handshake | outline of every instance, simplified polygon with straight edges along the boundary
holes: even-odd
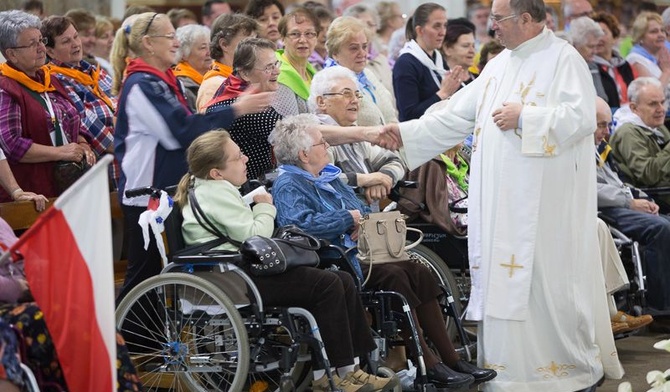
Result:
[[[402,147],[402,140],[400,134],[399,128],[397,123],[393,123],[378,127],[368,127],[364,132],[364,137],[366,141],[389,150],[395,151]]]

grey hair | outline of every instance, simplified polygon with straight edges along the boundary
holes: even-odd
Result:
[[[5,51],[10,48],[16,47],[19,34],[24,30],[32,28],[40,30],[42,25],[39,17],[23,11],[17,10],[6,11],[0,12],[0,51],[6,58]]]
[[[176,36],[180,43],[180,46],[177,52],[176,63],[178,63],[190,55],[194,43],[198,38],[203,37],[205,38],[205,42],[209,45],[210,32],[210,28],[203,25],[193,24],[180,27],[176,30]]]
[[[513,12],[517,15],[521,15],[524,13],[529,13],[535,22],[541,22],[546,20],[546,14],[545,5],[543,0],[510,0],[510,7]]]
[[[315,74],[311,83],[310,94],[307,102],[310,112],[317,113],[318,109],[316,98],[330,92],[333,88],[337,86],[342,79],[351,79],[356,85],[357,81],[355,73],[349,69],[342,66],[335,66],[331,67],[325,68]]]
[[[589,38],[599,38],[605,34],[599,24],[589,17],[584,16],[572,20],[570,24],[569,37],[574,47],[585,46]]]
[[[343,11],[342,16],[350,16],[354,17],[358,19],[360,15],[366,13],[372,16],[372,19],[378,28],[380,24],[380,18],[377,9],[373,7],[363,3],[359,3],[348,7]]]
[[[669,7],[665,9],[662,14],[663,25],[667,27],[668,26],[670,26],[670,7]]]
[[[639,101],[640,91],[645,87],[650,85],[658,87],[663,89],[663,86],[659,79],[652,77],[639,77],[632,81],[629,86],[627,92],[628,97],[629,101],[637,104]]]
[[[314,114],[305,113],[285,118],[277,122],[274,129],[270,134],[267,141],[273,146],[276,160],[280,164],[286,164],[300,166],[299,155],[301,151],[310,152],[313,142],[309,132],[317,127],[320,124],[318,118]]]

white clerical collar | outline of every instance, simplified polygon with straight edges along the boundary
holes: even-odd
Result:
[[[516,54],[520,54],[525,52],[529,49],[533,49],[533,47],[537,45],[542,41],[549,37],[551,35],[553,35],[553,32],[545,27],[543,29],[537,36],[533,37],[517,46],[517,47],[511,50],[513,55]]]

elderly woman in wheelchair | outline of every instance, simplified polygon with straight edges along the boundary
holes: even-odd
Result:
[[[277,160],[281,164],[279,176],[273,185],[273,195],[277,209],[277,222],[281,225],[294,224],[314,235],[327,239],[333,243],[349,247],[356,243],[359,218],[370,210],[356,196],[352,190],[340,180],[340,170],[329,163],[328,147],[317,127],[319,123],[316,116],[305,114],[279,121],[270,137]],[[406,261],[387,264],[375,265],[367,286],[399,292],[406,298],[410,306],[413,320],[419,331],[418,336],[423,353],[429,379],[436,384],[454,388],[467,386],[475,381],[479,382],[488,381],[496,376],[496,372],[488,369],[481,369],[460,359],[448,337],[437,298],[441,293],[428,269],[419,264]],[[440,354],[433,352],[424,338],[424,334]],[[406,328],[401,331],[403,338],[409,339],[409,332]],[[368,269],[364,266],[358,274],[366,274]],[[334,97],[345,100],[345,96]]]
[[[368,328],[362,303],[351,275],[345,272],[324,270],[311,267],[299,267],[277,275],[252,277],[265,305],[302,307],[312,313],[318,324],[328,357],[335,371],[332,377],[335,386],[344,391],[372,392],[393,388],[397,383],[397,378],[384,378],[367,374],[359,368],[359,358],[376,348]],[[271,236],[274,229],[275,208],[269,194],[258,194],[253,197],[255,204],[251,209],[241,198],[238,189],[246,180],[246,164],[248,159],[225,130],[215,130],[198,137],[187,150],[189,173],[181,181],[175,198],[182,211],[184,220],[182,226],[185,242],[189,244],[204,243],[217,237],[205,228],[194,214],[193,205],[197,203],[205,216],[215,227],[232,240],[241,242],[254,235]],[[326,391],[330,388],[325,369],[315,369],[312,391]],[[220,248],[236,251],[237,246],[226,242]],[[188,197],[189,187],[193,190],[192,197]]]

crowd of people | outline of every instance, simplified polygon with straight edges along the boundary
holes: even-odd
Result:
[[[602,352],[614,345],[599,333],[603,318],[619,334],[651,323],[651,316],[630,316],[605,303],[606,293],[598,260],[596,213],[642,245],[648,285],[647,312],[662,320],[670,313],[670,197],[638,189],[670,185],[670,131],[665,126],[670,77],[670,7],[661,13],[652,6],[635,16],[629,29],[610,12],[598,10],[587,0],[565,0],[561,31],[556,10],[539,0],[498,0],[469,7],[467,18],[453,18],[442,5],[426,1],[406,16],[399,2],[381,1],[371,6],[357,1],[307,2],[287,5],[277,0],[251,0],[237,14],[225,0],[206,0],[199,17],[189,9],[172,9],[164,15],[147,7],[129,7],[122,21],[78,9],[47,17],[39,0],[28,0],[22,10],[0,11],[0,145],[0,202],[32,200],[39,211],[105,154],[115,156],[109,171],[109,186],[118,192],[123,215],[128,269],[116,303],[142,281],[161,272],[161,258],[153,236],[147,248],[137,220],[148,204],[147,197],[125,198],[123,190],[147,186],[163,188],[178,184],[177,206],[183,210],[186,243],[203,243],[213,238],[193,217],[185,194],[193,187],[205,213],[221,232],[240,242],[253,235],[271,235],[275,226],[292,224],[338,245],[355,246],[360,216],[381,209],[395,184],[402,179],[419,180],[418,189],[404,191],[403,213],[435,224],[451,235],[469,235],[473,288],[468,317],[481,322],[479,367],[459,359],[447,335],[436,298],[439,293],[426,267],[408,261],[374,268],[368,286],[401,292],[410,304],[431,382],[454,388],[486,382],[485,391],[593,391],[601,376],[621,377],[619,360]],[[275,277],[253,278],[268,305],[307,307],[319,322],[337,386],[343,391],[381,391],[395,386],[398,380],[369,374],[360,369],[360,358],[375,348],[351,276],[344,273],[303,268]],[[253,208],[243,202],[238,192],[249,180],[262,179],[278,173],[270,194],[255,195]],[[1,302],[12,306],[30,298],[24,280],[0,280]],[[34,371],[68,388],[60,374],[44,365],[58,360],[53,350],[30,364]],[[119,385],[119,390],[141,389],[120,339],[120,365],[128,383]],[[557,362],[576,369],[560,379],[527,372]],[[329,390],[324,369],[314,369],[313,391]],[[30,318],[39,309],[29,301],[20,306]],[[17,322],[0,308],[0,325]],[[15,344],[0,333],[5,349]],[[507,342],[536,342],[531,353],[527,345]],[[0,372],[12,383],[13,371]]]

